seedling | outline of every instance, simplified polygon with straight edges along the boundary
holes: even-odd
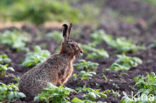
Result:
[[[8,71],[13,71],[15,70],[11,67],[6,67],[9,65],[7,64],[4,65],[0,64],[0,77],[4,76],[5,74],[6,76],[6,71],[10,70]]]
[[[23,66],[27,67],[34,66],[44,61],[49,57],[50,57],[50,52],[47,50],[42,50],[39,46],[35,46],[34,48],[34,52],[28,52],[26,55],[26,57],[22,64]]]
[[[5,75],[7,70],[13,71],[15,70],[11,67],[6,67],[9,65],[7,64],[11,62],[11,59],[9,58],[8,57],[6,54],[2,54],[1,56],[0,54],[0,77],[4,76]]]
[[[116,52],[117,53],[121,53],[134,52],[132,53],[136,52],[141,49],[142,50],[146,49],[145,48],[144,46],[138,46],[132,43],[132,41],[128,40],[127,40],[123,37],[119,37],[115,39],[114,40],[112,36],[105,33],[104,31],[100,30],[96,32],[92,34],[91,33],[91,37],[94,41],[94,42],[98,44],[102,42],[103,41],[105,41],[109,47],[116,49],[115,53]]]
[[[134,79],[136,83],[135,85],[139,87],[140,88],[138,92],[138,94],[142,93],[143,94],[150,95],[151,94],[156,95],[156,74],[153,72],[149,74],[148,73],[146,77],[144,76],[139,75],[139,76],[134,78]]]
[[[87,55],[87,58],[92,59],[97,59],[98,58],[99,59],[104,58],[108,58],[109,56],[109,54],[107,53],[108,52],[103,49],[98,49],[94,48],[94,46],[95,44],[82,45],[81,43],[81,48],[82,46],[83,50],[84,55]]]
[[[119,58],[109,67],[110,70],[114,70],[118,71],[119,70],[128,70],[133,67],[136,67],[140,64],[142,64],[142,60],[136,57],[129,57],[125,55],[120,55],[116,56]]]
[[[90,100],[82,100],[76,97],[74,97],[71,102],[74,103],[105,103],[107,102],[102,102],[100,101],[94,102]]]
[[[8,57],[6,54],[1,54],[0,57],[0,64],[7,64],[11,62],[11,59],[9,58]]]
[[[0,83],[0,102],[5,102],[3,101],[10,102],[14,102],[14,99],[17,98],[22,98],[26,96],[21,92],[20,93],[17,85],[18,84],[11,84],[7,85],[2,83]]]
[[[63,39],[61,33],[57,31],[53,31],[55,32],[51,32],[47,34],[46,35],[47,38],[52,38],[58,42],[61,42]]]
[[[94,62],[84,60],[80,60],[80,63],[74,64],[74,67],[79,70],[82,70],[86,68],[92,70],[96,70],[99,64]]]
[[[70,101],[73,103],[96,103],[89,100],[82,100],[76,97],[75,97]]]
[[[149,44],[149,48],[156,48],[156,42],[152,43],[150,46]]]
[[[74,92],[74,90],[72,89],[61,86],[57,87],[50,83],[48,83],[48,88],[43,89],[41,93],[37,95],[34,99],[34,101],[42,101],[43,103],[43,101],[47,103],[53,102],[54,103],[65,103],[69,102],[68,99],[70,92]]]
[[[124,91],[123,93],[124,97],[122,99],[121,103],[156,103],[153,101],[156,101],[155,94],[156,96],[156,76],[154,72],[153,72],[149,74],[148,73],[146,77],[144,76],[138,75],[140,76],[135,77],[134,80],[136,83],[135,85],[139,87],[140,88],[136,94],[135,95],[132,91],[132,93],[129,97]]]
[[[18,34],[20,33],[16,31],[10,32],[12,31],[5,31],[5,32],[0,34],[0,44],[2,44],[6,46],[10,46],[13,50],[14,49],[18,51],[21,50],[27,51],[29,50],[25,47],[26,43],[28,40],[24,35]]]
[[[84,88],[80,87],[75,90],[79,90],[77,91],[82,92],[83,91],[88,92],[82,96],[83,98],[88,99],[92,101],[96,101],[94,100],[101,98],[106,98],[107,96],[107,95],[103,93],[105,92],[100,92],[100,89],[95,89],[95,90],[91,88],[87,88],[86,86],[82,87]]]
[[[86,79],[90,79],[94,76],[92,75],[96,75],[96,72],[92,72],[80,71],[81,72],[77,75],[80,76],[82,80]]]
[[[120,100],[120,103],[155,103],[156,100],[154,96],[152,95],[140,94],[142,95],[134,94],[133,95],[133,91],[131,95],[127,95],[124,91],[123,93],[124,97],[123,95],[121,102]]]

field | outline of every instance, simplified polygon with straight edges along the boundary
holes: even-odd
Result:
[[[39,3],[26,3],[22,2],[20,3],[27,6],[18,12],[16,6],[20,7],[17,0],[14,0],[17,2],[4,5],[6,2],[0,2],[0,5],[3,5],[0,10],[2,20],[0,20],[0,90],[0,103],[14,102],[15,103],[38,103],[38,101],[48,101],[56,103],[106,103],[156,103],[156,49],[156,4],[155,0],[105,0],[101,1],[91,0],[93,1],[85,0],[79,0],[71,1],[63,0],[65,8],[61,7],[61,1],[52,3],[46,4],[37,11],[38,5],[42,4],[42,0],[39,0]],[[38,64],[49,58],[51,54],[59,52],[60,46],[63,39],[61,31],[61,27],[64,22],[66,23],[73,22],[73,27],[71,31],[71,38],[78,43],[83,50],[83,56],[77,57],[73,64],[74,68],[74,72],[66,84],[62,87],[56,88],[59,89],[64,88],[64,92],[68,92],[61,95],[62,92],[56,92],[57,96],[50,97],[50,93],[46,99],[44,92],[41,96],[45,99],[38,97],[36,101],[29,99],[19,99],[25,96],[22,94],[10,94],[11,90],[17,93],[21,93],[17,90],[12,89],[5,91],[8,85],[11,83],[17,87],[20,77],[26,72]],[[30,4],[35,5],[31,12],[29,9]],[[53,5],[53,12],[49,13],[51,10],[50,5]],[[71,88],[71,91],[65,90],[65,87]],[[5,11],[3,7],[7,8]],[[14,12],[9,12],[11,10]]]

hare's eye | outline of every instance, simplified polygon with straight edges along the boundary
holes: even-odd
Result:
[[[72,47],[74,47],[74,44],[71,44]]]

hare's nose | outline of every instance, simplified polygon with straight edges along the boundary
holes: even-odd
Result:
[[[80,53],[84,53],[83,52],[81,49]]]

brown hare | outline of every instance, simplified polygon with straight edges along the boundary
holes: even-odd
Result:
[[[63,24],[63,34],[64,40],[62,43],[60,52],[57,54],[53,54],[50,58],[36,66],[24,74],[21,78],[19,84],[19,90],[24,93],[25,93],[27,97],[31,97],[31,98],[35,96],[42,91],[42,89],[47,87],[47,82],[51,82],[54,85],[59,86],[67,82],[68,78],[69,78],[73,71],[73,68],[72,63],[75,57],[75,56],[79,56],[82,52],[82,50],[78,45],[77,43],[69,39],[70,35],[70,31],[72,26],[72,24],[68,25],[67,24]]]

